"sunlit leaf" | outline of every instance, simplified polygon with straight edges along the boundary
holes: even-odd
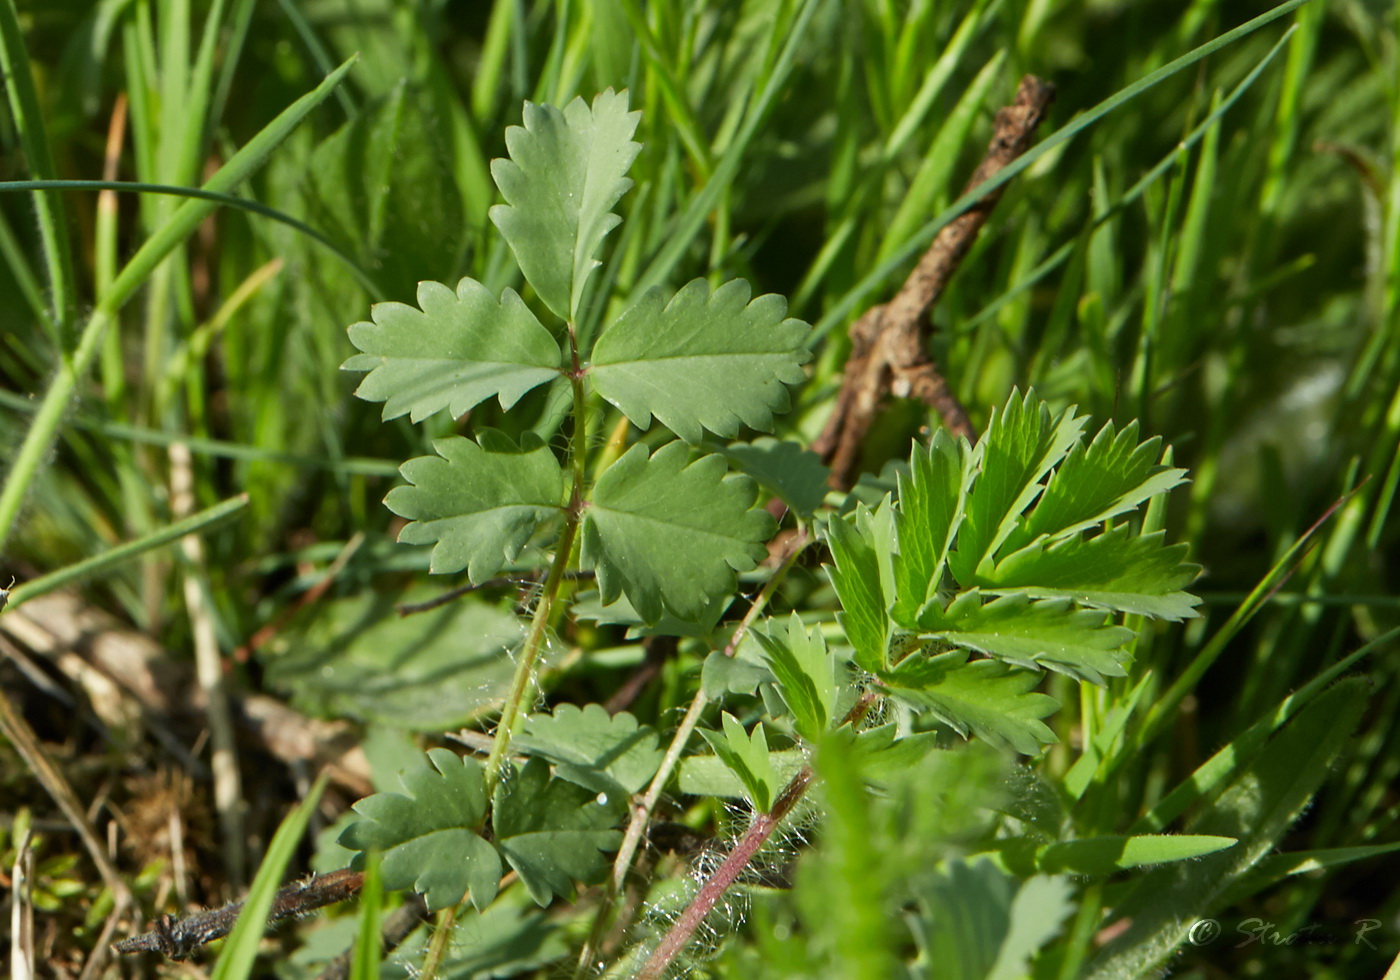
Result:
[[[803,341],[810,327],[798,319],[785,319],[786,301],[778,295],[763,295],[750,302],[751,288],[742,280],[729,281],[711,293],[706,280],[696,278],[669,299],[659,286],[647,292],[603,333],[592,351],[590,376],[595,389],[640,428],[647,429],[653,416],[692,445],[701,441],[704,428],[721,436],[734,436],[742,425],[762,430],[771,428],[773,414],[789,409],[787,387],[804,379],[801,364],[810,357]]]

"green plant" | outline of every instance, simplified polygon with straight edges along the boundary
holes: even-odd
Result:
[[[417,308],[388,302],[350,330],[360,397],[385,403],[384,416],[463,415],[494,395],[515,433],[488,428],[435,441],[436,456],[410,460],[385,504],[408,522],[399,540],[432,547],[431,569],[484,585],[504,569],[542,572],[487,760],[483,763],[437,748],[403,778],[407,796],[387,792],[364,799],[340,842],[358,852],[381,851],[385,887],[421,891],[432,909],[451,909],[468,897],[479,913],[490,908],[507,865],[541,906],[603,876],[607,852],[619,852],[581,964],[592,970],[617,887],[627,879],[646,805],[624,839],[631,795],[666,785],[708,698],[762,691],[761,712],[749,698],[748,725],[725,712],[720,730],[702,732],[718,760],[753,808],[753,824],[640,971],[658,977],[806,792],[813,771],[783,764],[797,752],[846,753],[848,792],[860,793],[861,771],[915,770],[945,730],[1032,755],[1056,740],[1044,721],[1057,702],[1036,690],[1047,669],[1099,687],[1126,675],[1136,634],[1121,618],[1179,620],[1195,615],[1185,551],[1132,516],[1183,480],[1184,472],[1164,463],[1160,439],[1138,442],[1136,426],[1104,426],[1090,441],[1073,410],[1056,415],[1032,393],[1014,394],[975,446],[937,434],[928,448],[915,450],[894,494],[822,520],[844,642],[831,646],[798,617],[752,630],[763,652],[738,679],[726,663],[791,563],[774,570],[724,651],[712,654],[714,676],[732,675],[702,688],[663,758],[655,731],[594,704],[533,714],[535,668],[551,633],[570,618],[571,569],[592,572],[601,606],[591,616],[661,633],[710,632],[722,610],[740,604],[735,575],[757,568],[776,522],[756,501],[757,484],[772,479],[765,453],[715,448],[709,439],[767,426],[789,403],[783,384],[801,381],[807,330],[773,295],[751,300],[747,284],[692,282],[670,295],[658,286],[600,316],[588,286],[638,147],[625,94],[608,93],[563,108],[526,104],[523,126],[506,136],[511,156],[491,168],[507,203],[490,212],[553,326],[546,327],[512,288],[496,297],[477,281],[420,284]],[[1022,867],[1094,873],[1197,857],[1235,843],[1225,836],[1146,837],[1039,844],[1021,852]],[[555,385],[548,410],[519,420],[511,412],[530,390]],[[901,720],[872,725],[864,719],[889,698]],[[768,484],[768,493],[810,498],[813,488]],[[614,410],[604,443],[590,438],[597,419]]]

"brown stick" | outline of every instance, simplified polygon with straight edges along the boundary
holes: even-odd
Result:
[[[841,490],[854,484],[860,451],[885,394],[920,400],[937,411],[950,433],[971,438],[976,436],[969,417],[928,354],[928,313],[938,301],[1001,196],[1002,187],[991,191],[941,230],[894,299],[869,309],[851,328],[852,347],[835,411],[813,447],[832,468],[831,483]],[[1025,152],[1055,93],[1052,85],[1027,74],[1020,83],[1015,102],[997,112],[995,134],[967,189],[972,190]]]

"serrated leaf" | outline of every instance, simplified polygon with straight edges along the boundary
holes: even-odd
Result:
[[[723,650],[713,650],[706,658],[702,667],[700,688],[710,700],[719,700],[730,694],[754,694],[763,683],[777,680],[763,658],[757,641],[749,643],[750,632],[741,643],[733,656],[726,656]]]
[[[432,765],[407,771],[400,779],[408,795],[381,793],[359,800],[352,808],[364,818],[351,824],[339,837],[340,845],[358,851],[374,849],[382,852],[381,872],[386,889],[410,888],[424,895],[431,911],[460,903],[467,891],[477,909],[485,909],[494,898],[501,874],[501,861],[495,849],[474,831],[486,809],[483,767],[473,759],[460,758],[447,749],[435,748],[426,753]]]
[[[1047,481],[1045,489],[1024,524],[1010,535],[1000,551],[1007,555],[1043,535],[1060,539],[1131,511],[1151,497],[1168,491],[1183,482],[1187,471],[1157,464],[1161,456],[1161,437],[1137,443],[1138,424],[1132,421],[1119,433],[1109,421],[1088,445],[1077,443]]]
[[[429,572],[444,573],[467,569],[470,580],[478,584],[496,574],[507,562],[514,561],[539,524],[561,513],[564,488],[564,474],[552,452],[534,433],[524,432],[520,446],[499,431],[483,429],[475,442],[459,436],[434,441],[437,457],[418,457],[405,463],[400,472],[411,485],[396,487],[384,499],[390,511],[411,520],[398,535],[401,543],[434,545]]]
[[[1060,598],[1032,602],[1022,593],[1014,593],[984,604],[976,589],[961,594],[943,611],[932,603],[925,611],[920,631],[925,635],[1019,665],[1046,667],[1102,685],[1105,677],[1126,675],[1125,663],[1130,659],[1124,648],[1134,637],[1132,630],[1109,624],[1104,612],[1073,609],[1068,599]]]
[[[970,449],[964,440],[955,441],[942,429],[936,432],[927,449],[916,447],[911,456],[909,472],[899,474],[897,534],[899,553],[894,565],[896,601],[890,614],[905,629],[914,629],[918,611],[939,589],[944,563],[963,515],[963,508],[971,478]]]
[[[649,623],[656,622],[665,610],[692,622],[705,613],[711,601],[733,591],[736,571],[750,571],[764,556],[775,523],[767,512],[753,507],[757,487],[746,477],[728,474],[724,457],[709,454],[689,463],[690,451],[684,443],[671,442],[648,457],[645,445],[637,444],[606,470],[596,483],[583,520],[581,560],[584,566],[596,569],[599,591],[606,605],[625,592],[634,609]]]
[[[914,662],[912,657],[895,670],[881,674],[892,696],[929,711],[939,720],[964,736],[975,734],[998,746],[1006,746],[1029,756],[1057,740],[1052,731],[1038,720],[1053,712],[1059,705],[1052,697],[1031,691],[1041,680],[1038,672],[1014,668],[995,660],[968,661],[966,651],[954,651]]]
[[[996,413],[975,450],[980,471],[966,501],[965,520],[958,532],[956,549],[949,557],[949,567],[960,584],[968,586],[983,565],[1014,530],[1018,519],[1042,489],[1037,481],[1062,459],[1080,437],[1085,421],[1070,410],[1052,419],[1048,406],[1029,389],[1023,397],[1014,391],[1002,411]]]
[[[779,497],[799,514],[809,516],[821,506],[828,490],[829,467],[825,466],[816,453],[793,442],[777,440],[771,437],[761,437],[750,443],[731,443],[720,451],[735,462],[741,470]]]
[[[1184,561],[1187,545],[1163,545],[1164,531],[1133,537],[1125,524],[1090,538],[1073,537],[1048,545],[1039,541],[1007,557],[992,568],[986,566],[974,581],[988,592],[1018,590],[1031,597],[1067,597],[1082,605],[1152,616],[1174,621],[1195,617],[1199,598],[1181,590],[1196,578],[1200,567]]]
[[[456,418],[493,395],[506,410],[528,391],[560,376],[561,354],[557,340],[538,321],[514,291],[506,288],[499,303],[482,284],[464,277],[455,292],[439,282],[420,282],[417,294],[419,308],[396,302],[379,303],[371,308],[372,322],[359,322],[349,327],[349,339],[362,353],[345,360],[342,370],[370,372],[354,393],[366,401],[385,401],[383,416],[387,420],[408,413],[415,423],[445,407]]]
[[[762,645],[769,665],[778,682],[781,696],[793,718],[794,727],[800,736],[809,742],[816,742],[830,724],[837,691],[833,659],[819,630],[808,634],[795,610],[791,615],[786,635],[756,631],[752,633]]]
[[[525,102],[522,127],[508,127],[504,136],[510,159],[492,160],[491,173],[507,204],[491,207],[490,216],[509,244],[524,275],[548,308],[563,320],[574,320],[589,275],[599,263],[596,257],[604,237],[622,220],[610,210],[633,183],[625,175],[642,146],[632,140],[641,113],[628,111],[627,93],[608,90],[596,96],[591,107],[577,97],[563,109]]]
[[[834,517],[827,523],[826,536],[834,561],[827,569],[842,608],[837,617],[855,651],[855,663],[866,671],[877,671],[885,667],[893,625],[888,611],[893,602],[894,579],[892,555],[894,532],[887,497],[874,515],[859,503],[853,516],[854,524],[842,517]],[[880,520],[875,519],[878,514],[886,515]]]
[[[782,785],[771,761],[762,722],[755,724],[752,733],[746,733],[742,725],[727,712],[722,713],[723,734],[702,729],[701,733],[717,755],[742,782],[756,810],[763,813],[768,812]]]
[[[541,759],[530,759],[520,771],[504,779],[496,790],[491,818],[497,846],[539,906],[547,905],[553,896],[572,897],[575,882],[587,882],[607,866],[600,852],[617,849],[622,834],[613,828],[620,813],[625,809],[626,800],[599,800],[600,794],[568,781],[551,777],[548,764]]]
[[[589,704],[581,709],[573,704],[560,704],[551,715],[536,714],[526,717],[524,733],[513,738],[512,748],[555,762],[555,775],[596,791],[604,788],[593,775],[602,774],[627,794],[635,793],[645,786],[658,769],[663,753],[657,746],[657,736],[649,726],[639,726],[635,717],[624,711],[612,716],[599,704]]]
[[[646,429],[654,416],[688,443],[700,443],[704,429],[726,437],[735,435],[742,424],[762,431],[771,428],[773,414],[789,409],[787,387],[804,379],[801,365],[810,357],[803,342],[810,326],[797,319],[785,319],[786,299],[772,293],[750,301],[751,289],[743,280],[731,280],[711,293],[707,281],[698,278],[685,285],[667,302],[663,288],[653,287],[606,329],[592,351],[589,375],[595,389],[640,428]]]

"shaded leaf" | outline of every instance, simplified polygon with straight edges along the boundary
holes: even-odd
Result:
[[[509,653],[524,636],[520,619],[510,608],[472,596],[411,617],[400,617],[394,606],[438,597],[440,590],[422,585],[408,591],[364,590],[344,599],[327,599],[315,604],[258,651],[269,683],[293,695],[293,703],[302,711],[320,717],[360,719],[404,729],[438,733],[460,727],[497,708],[508,691],[513,668]]]
[[[816,453],[790,441],[782,441],[769,437],[761,437],[750,443],[732,443],[719,450],[744,472],[779,497],[799,514],[810,517],[821,505],[829,488],[827,482],[830,472]]]
[[[526,717],[524,734],[513,737],[512,748],[555,762],[555,775],[598,791],[605,788],[593,775],[601,773],[627,793],[635,793],[645,786],[658,769],[663,754],[657,746],[657,736],[649,726],[639,726],[635,717],[624,711],[612,716],[599,704],[589,704],[582,708],[569,704],[561,704],[550,714],[534,714]]]
[[[625,175],[642,146],[631,140],[641,113],[628,111],[628,93],[608,90],[596,96],[591,107],[577,97],[561,111],[553,106],[525,102],[522,127],[507,127],[505,137],[510,159],[492,160],[491,173],[507,204],[491,207],[490,216],[509,244],[527,280],[549,309],[563,320],[574,320],[587,278],[599,263],[596,257],[604,237],[622,220],[610,210],[633,183]]]
[[[613,828],[627,801],[598,798],[603,795],[574,783],[551,777],[548,764],[541,759],[530,759],[520,771],[505,778],[497,789],[493,803],[492,822],[497,846],[539,906],[547,905],[553,896],[572,897],[575,882],[588,882],[607,866],[601,852],[615,849],[621,841],[621,833]]]
[[[909,658],[895,670],[880,675],[894,697],[931,712],[937,719],[966,737],[972,732],[994,744],[1030,755],[1056,740],[1052,731],[1039,720],[1059,707],[1054,698],[1032,691],[1041,678],[1038,672],[1014,668],[995,660],[968,661],[966,651],[954,651],[928,658]]]
[[[623,593],[646,622],[655,623],[665,610],[692,621],[704,614],[712,601],[733,591],[736,571],[752,570],[766,554],[766,542],[775,524],[767,511],[755,508],[756,486],[746,477],[728,474],[724,458],[709,454],[689,463],[690,453],[685,443],[671,442],[648,457],[645,445],[635,445],[609,468],[595,484],[582,526],[582,564],[597,570],[598,588],[606,605]]]
[[[386,889],[411,888],[424,895],[431,910],[457,905],[468,891],[475,907],[485,909],[495,897],[502,867],[495,849],[474,831],[486,810],[483,767],[473,759],[460,758],[447,749],[435,748],[426,753],[431,763],[404,773],[400,780],[408,794],[378,793],[354,803],[353,809],[364,818],[351,824],[338,839],[341,845],[356,851],[379,850],[383,855],[381,870]],[[363,864],[363,855],[357,855],[355,867]]]
[[[479,583],[495,575],[507,562],[514,561],[539,524],[561,512],[565,477],[552,452],[532,433],[523,433],[520,447],[502,433],[487,429],[478,434],[479,443],[458,436],[434,441],[438,457],[419,457],[405,463],[400,471],[411,485],[392,489],[384,501],[391,511],[410,520],[398,536],[401,543],[434,545],[429,567],[432,574],[467,570],[471,582]]]
[[[607,328],[593,349],[589,374],[595,389],[640,428],[646,429],[654,416],[685,441],[696,444],[703,438],[702,427],[721,436],[734,436],[742,425],[762,430],[771,428],[773,413],[786,411],[790,405],[786,386],[804,380],[801,366],[810,356],[803,342],[810,326],[797,319],[785,319],[786,299],[772,293],[750,301],[751,289],[743,280],[732,280],[712,292],[706,280],[696,279],[685,285],[668,303],[660,286],[651,289]]]
[[[557,341],[538,321],[514,291],[506,288],[499,303],[482,284],[464,277],[455,292],[439,282],[419,282],[417,297],[419,308],[396,302],[374,304],[371,310],[372,322],[359,322],[349,327],[349,339],[362,353],[345,360],[342,370],[369,372],[355,392],[363,400],[385,402],[383,417],[388,420],[407,413],[415,423],[445,407],[456,418],[493,395],[508,410],[529,390],[560,376],[561,354]]]

